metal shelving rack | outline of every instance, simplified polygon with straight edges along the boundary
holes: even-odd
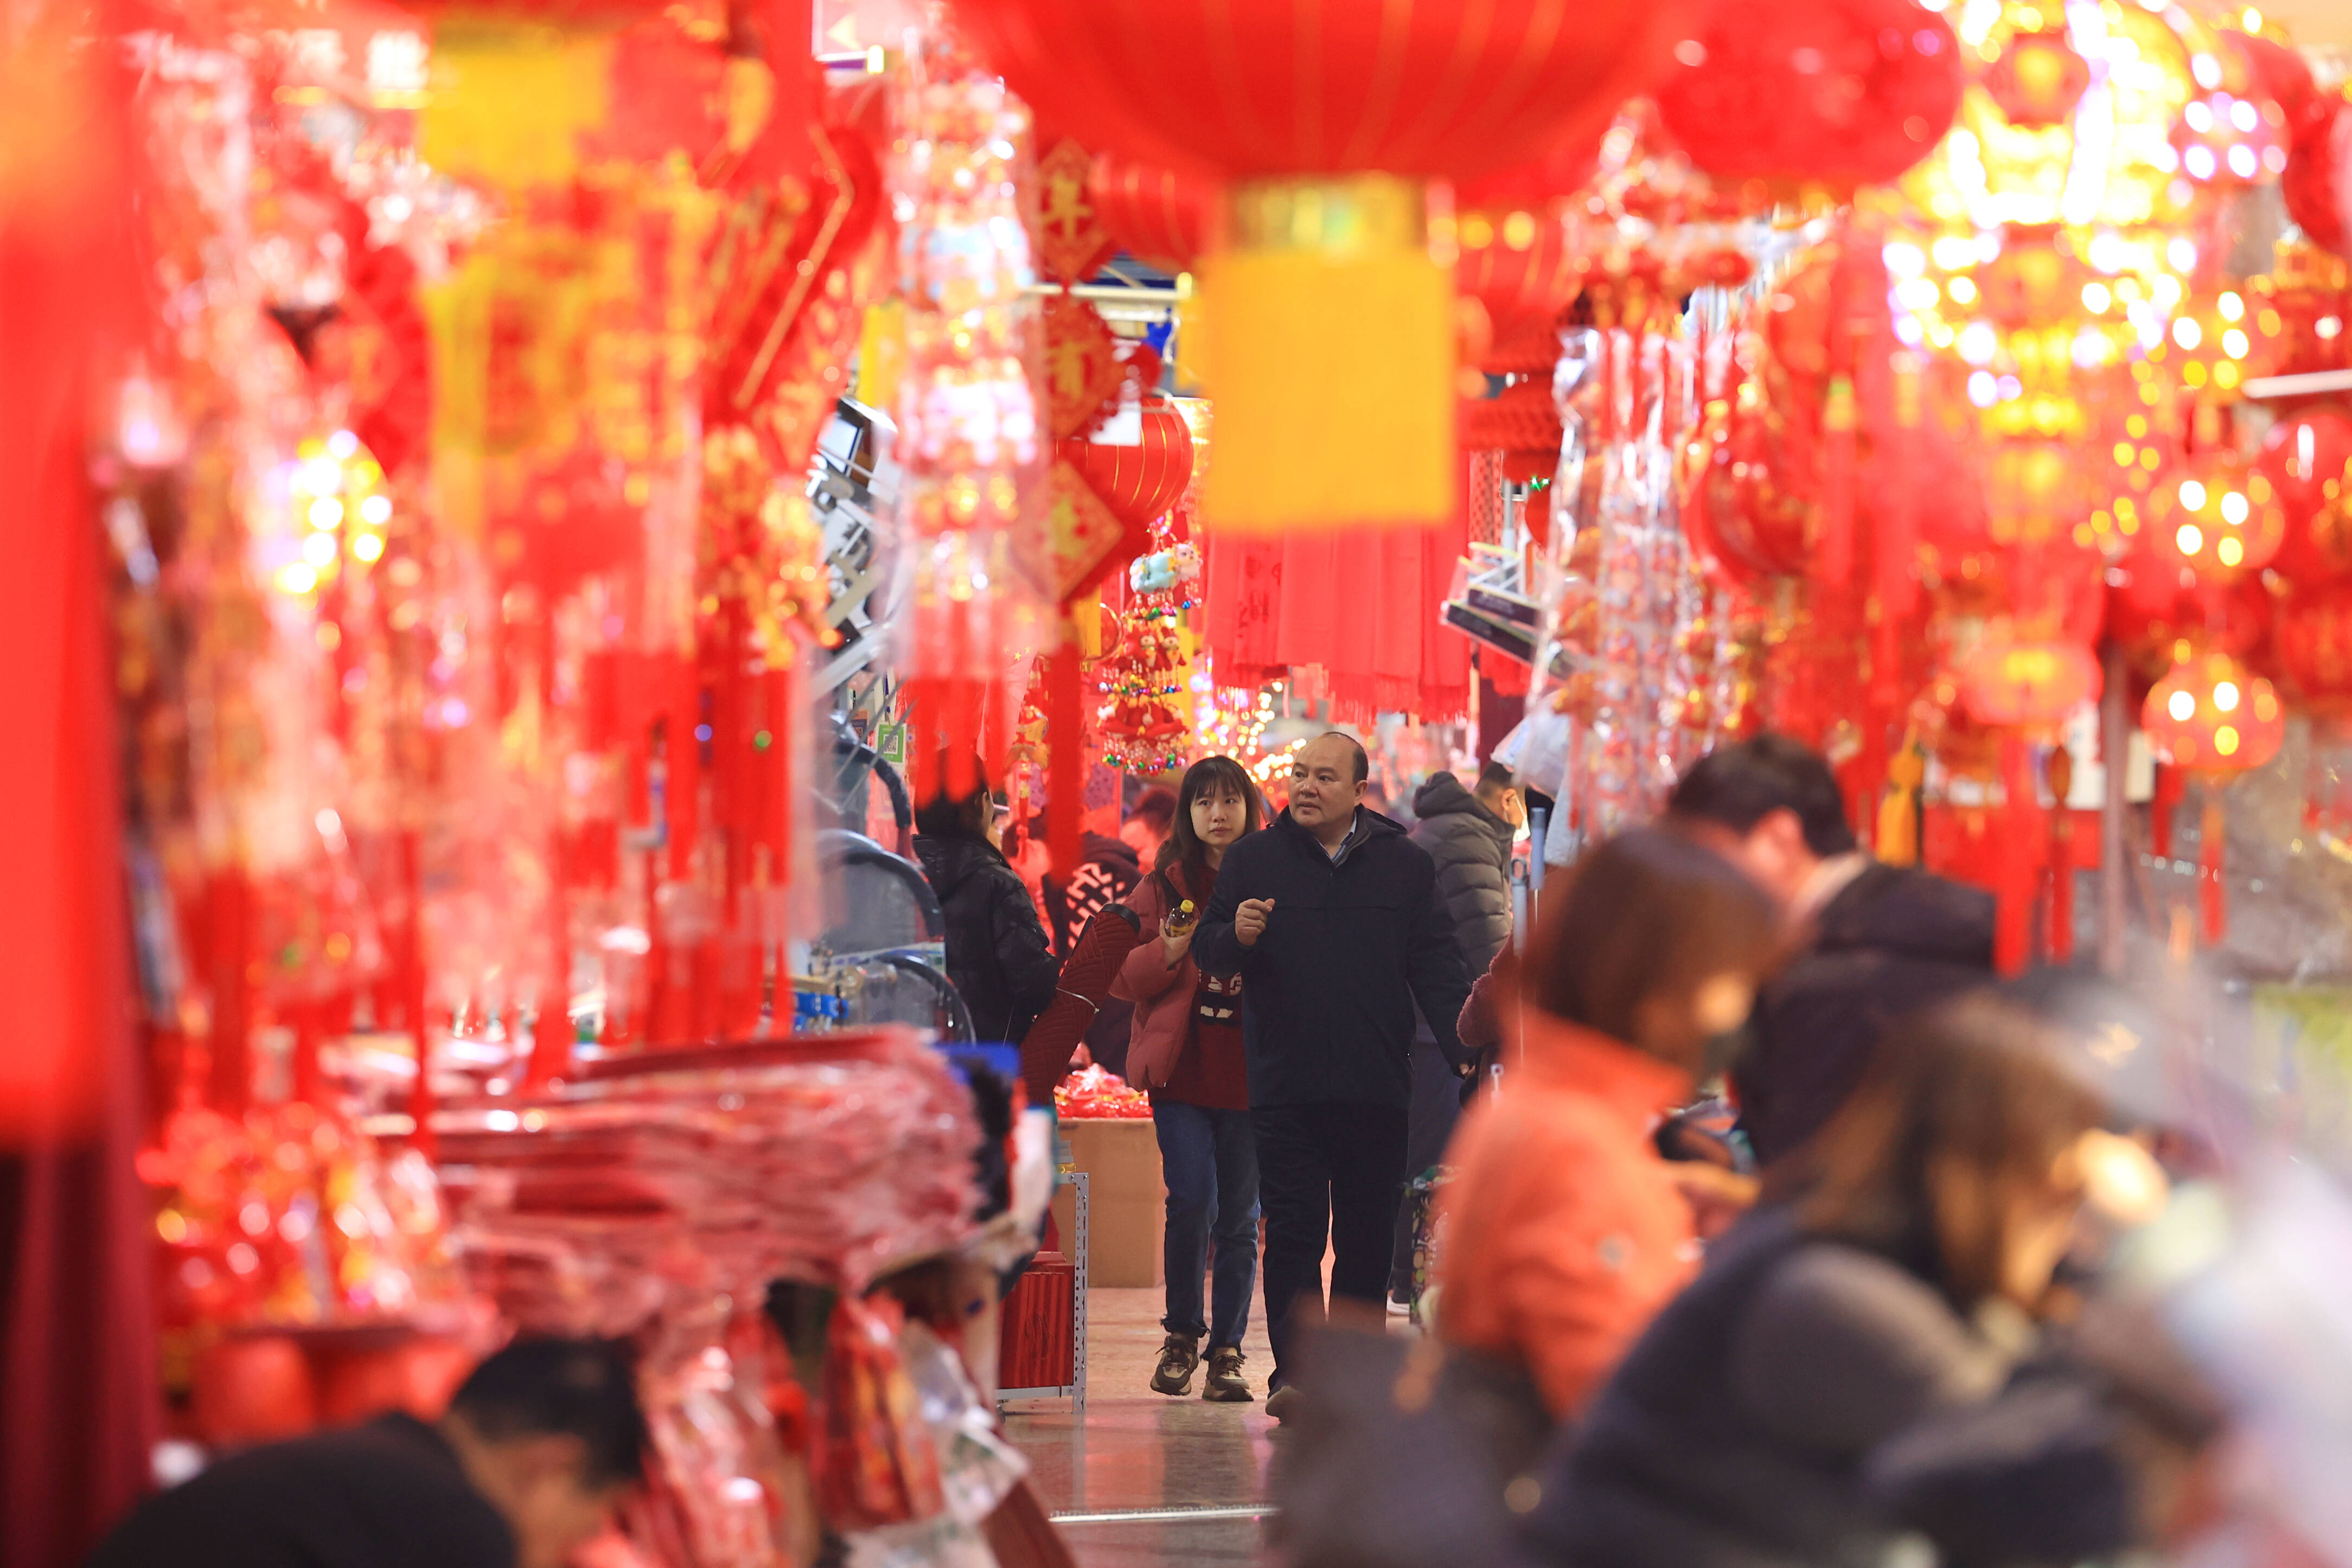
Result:
[[[1057,1182],[1075,1188],[1072,1248],[1073,1281],[1073,1383],[1057,1386],[1001,1389],[996,1396],[1000,1406],[1015,1401],[1068,1397],[1074,1400],[1075,1412],[1082,1417],[1087,1403],[1087,1362],[1089,1182],[1088,1173],[1065,1171],[1058,1173]]]

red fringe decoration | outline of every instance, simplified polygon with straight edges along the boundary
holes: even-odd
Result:
[[[2218,946],[2227,936],[2227,890],[2224,875],[2226,835],[2225,813],[2218,791],[2209,788],[2200,820],[2200,894],[2203,941],[2210,946]]]

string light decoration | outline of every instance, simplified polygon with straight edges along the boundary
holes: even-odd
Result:
[[[300,443],[296,458],[284,465],[281,476],[295,526],[281,536],[286,559],[277,561],[272,581],[284,592],[299,598],[331,582],[346,559],[362,565],[373,564],[384,552],[384,532],[394,512],[382,467],[355,434],[346,429]]]
[[[1211,656],[1203,653],[1190,681],[1194,701],[1194,750],[1195,756],[1225,755],[1247,765],[1259,754],[1265,730],[1276,715],[1275,706],[1280,684],[1254,692],[1216,686]]]

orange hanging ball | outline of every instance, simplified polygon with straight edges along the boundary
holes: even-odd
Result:
[[[2157,559],[2223,582],[2263,569],[2275,559],[2288,536],[2287,513],[2269,476],[2233,451],[2221,447],[2189,459],[2155,496],[2156,517],[2146,537]]]
[[[2278,752],[2284,737],[2284,709],[2270,682],[2253,675],[2229,655],[2214,652],[2179,663],[2152,688],[2143,706],[2142,724],[2152,747],[2166,760],[2183,768],[2240,773],[2263,765]]]
[[[2103,676],[2097,660],[2083,645],[2059,639],[2038,638],[2019,640],[1991,635],[1964,660],[1959,672],[1961,695],[1970,716],[1981,724],[2029,727],[2055,724],[2102,691]]]

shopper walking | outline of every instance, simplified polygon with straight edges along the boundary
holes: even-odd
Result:
[[[1927,1532],[1947,1561],[1990,1568],[2010,1563],[2106,1560],[2131,1545],[2137,1484],[2121,1452],[2135,1442],[2098,1380],[2060,1358],[2015,1381],[2084,1194],[2085,1176],[2126,1144],[2101,1132],[2098,1100],[2057,1066],[2046,1036],[2030,1014],[1981,996],[1948,1004],[1876,1053],[1849,1103],[1803,1156],[1811,1176],[1797,1205],[1756,1213],[1713,1249],[1702,1278],[1664,1312],[1596,1400],[1572,1448],[1545,1480],[1528,1538],[1538,1560],[1583,1568],[1779,1568],[1794,1563],[1880,1563],[1905,1529]]]
[[[1649,1322],[1688,1280],[1696,1249],[1687,1182],[1713,1177],[1660,1159],[1649,1135],[1660,1114],[1687,1101],[1695,1084],[1721,1069],[1717,1054],[1741,1021],[1779,953],[1779,915],[1769,896],[1720,858],[1668,831],[1637,829],[1589,850],[1548,903],[1517,973],[1526,996],[1524,1040],[1507,1092],[1473,1105],[1444,1157],[1454,1177],[1440,1197],[1447,1235],[1435,1312],[1440,1337],[1526,1368],[1555,1417],[1573,1416]]]
[[[1771,1166],[1789,1156],[1823,1126],[1850,1095],[1878,1038],[1894,1019],[1992,979],[1994,900],[1990,894],[1920,871],[1882,864],[1858,848],[1834,775],[1822,757],[1786,737],[1766,735],[1715,749],[1694,764],[1673,790],[1669,820],[1732,860],[1784,902],[1803,948],[1761,996],[1749,1026],[1750,1040],[1733,1078],[1743,1129],[1761,1164]]]
[[[1436,868],[1436,892],[1452,916],[1466,969],[1474,977],[1485,975],[1510,937],[1512,924],[1510,875],[1516,833],[1525,820],[1525,805],[1508,768],[1489,761],[1473,790],[1465,789],[1452,771],[1434,771],[1415,791],[1411,840],[1429,852]],[[1406,1168],[1409,1177],[1419,1178],[1436,1166],[1454,1132],[1463,1102],[1463,1082],[1437,1048],[1434,1033],[1424,1019],[1417,1023]],[[1389,1308],[1395,1314],[1410,1311],[1414,1293],[1415,1204],[1401,1206],[1391,1263]]]
[[[1052,999],[1058,967],[1028,890],[1000,851],[999,807],[983,778],[961,800],[941,792],[917,810],[916,853],[941,904],[946,928],[946,964],[950,977],[971,1016],[977,1040],[1016,1041]]]
[[[1192,950],[1204,975],[1242,977],[1249,1094],[1266,1225],[1265,1293],[1274,1358],[1267,1410],[1280,1418],[1290,1403],[1286,1379],[1299,1330],[1325,1317],[1322,1263],[1327,1246],[1333,1251],[1332,1309],[1381,1321],[1406,1162],[1415,1005],[1430,1021],[1445,1060],[1465,1063],[1454,1030],[1469,986],[1450,916],[1436,893],[1434,862],[1394,821],[1363,808],[1369,760],[1354,738],[1334,731],[1307,743],[1294,759],[1289,804],[1267,831],[1239,842],[1224,859]]]
[[[1197,761],[1186,770],[1175,797],[1171,830],[1130,903],[1141,924],[1140,936],[1112,989],[1135,1006],[1128,1061],[1129,1082],[1149,1090],[1166,1189],[1164,1342],[1150,1385],[1163,1395],[1185,1396],[1208,1343],[1204,1399],[1230,1402],[1252,1401],[1242,1348],[1256,1273],[1259,1213],[1257,1157],[1251,1126],[1239,979],[1203,977],[1190,950],[1228,851],[1261,827],[1259,791],[1239,763],[1218,755]],[[1204,1322],[1203,1282],[1213,1250],[1213,1282]]]
[[[470,1375],[436,1424],[400,1415],[235,1454],[140,1506],[90,1557],[89,1568],[561,1568],[604,1528],[608,1511],[640,1477],[646,1433],[627,1356],[616,1346],[596,1342],[525,1338],[491,1355]]]

